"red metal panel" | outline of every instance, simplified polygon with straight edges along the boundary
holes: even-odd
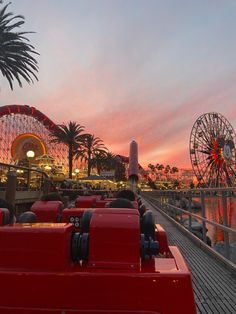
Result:
[[[10,226],[0,227],[0,268],[13,269],[29,270],[33,271],[64,270],[71,264],[70,257],[71,234],[73,230],[73,226],[69,224],[40,224],[17,224]]]
[[[0,208],[0,226],[2,226],[4,221],[4,210],[3,212]]]
[[[0,303],[0,313],[3,306],[23,308],[43,308],[63,311],[67,313],[74,310],[80,313],[87,311],[93,313],[125,313],[130,311],[136,313],[149,312],[158,312],[168,314],[178,313],[185,314],[196,314],[191,282],[191,277],[186,267],[176,267],[178,270],[172,268],[168,270],[155,269],[155,262],[153,267],[146,267],[144,262],[142,266],[142,270],[130,271],[126,270],[120,271],[93,269],[84,268],[79,266],[67,272],[29,272],[17,271],[19,272],[0,271],[0,278],[1,282],[0,289],[1,296]],[[177,255],[181,253],[175,252]]]
[[[16,308],[15,310],[7,308],[2,309],[0,308],[2,314],[41,314],[43,313],[64,314],[106,314],[153,314],[161,314],[160,312],[152,311],[141,311],[137,310],[133,311],[126,311],[120,310],[122,311],[112,310],[106,311],[96,310],[86,311],[88,310],[83,311],[79,310],[80,311],[72,310],[67,310],[47,309],[35,309],[31,308],[30,310],[25,310],[21,308]]]
[[[169,247],[169,254],[165,256],[158,256],[146,259],[140,263],[139,251],[140,246],[139,213],[134,209],[106,209],[95,209],[91,219],[89,231],[89,256],[88,261],[74,263],[71,259],[71,239],[74,228],[71,224],[26,224],[0,227],[0,313],[27,313],[38,314],[42,312],[51,313],[91,313],[110,313],[123,314],[138,313],[147,314],[160,313],[171,314],[175,313],[188,314],[195,314],[196,312],[190,273],[186,263],[177,247]],[[166,244],[165,233],[161,227],[157,225],[157,236],[164,248]],[[82,213],[82,209],[71,209],[76,210]]]
[[[95,267],[125,269],[140,269],[140,231],[139,214],[137,210],[129,209],[116,209],[106,208],[104,209],[96,209],[93,214],[90,222],[89,241],[89,256],[88,263],[89,267]]]
[[[88,208],[64,208],[62,212],[62,222],[68,223],[72,223],[74,225],[76,233],[80,231],[81,223],[81,219],[83,215],[84,211]]]
[[[107,204],[111,202],[111,201],[106,199],[104,200],[100,200],[96,201],[96,208],[104,208],[106,205]]]
[[[160,249],[159,247],[159,252],[162,254],[168,255],[170,252],[168,244],[167,237],[165,230],[162,228],[160,224],[156,224],[156,238],[159,243]]]
[[[8,209],[6,208],[0,208],[0,226],[2,226],[10,223],[10,213]]]
[[[93,195],[93,196],[95,200],[95,201],[100,200],[101,200],[102,196],[103,195]]]

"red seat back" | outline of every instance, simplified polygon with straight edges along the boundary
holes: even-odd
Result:
[[[94,196],[80,196],[76,199],[75,203],[75,207],[78,208],[86,208],[95,207],[96,199],[96,197]]]
[[[60,223],[56,224],[44,223],[38,223],[34,224],[28,223],[23,224],[15,224],[11,226],[7,226],[0,228],[0,268],[15,269],[33,270],[35,271],[40,270],[40,272],[47,270],[63,270],[71,264],[70,256],[71,252],[71,239],[73,228],[70,224],[64,224]]]
[[[93,195],[94,198],[97,202],[97,200],[101,200],[102,196],[103,195]]]
[[[9,224],[10,218],[10,214],[8,209],[4,208],[0,208],[0,226],[4,225]]]
[[[162,254],[166,255],[170,254],[170,250],[168,245],[167,236],[165,231],[160,224],[156,224],[156,228],[155,232],[156,234],[156,238],[159,243],[159,252]]]
[[[32,204],[31,211],[35,213],[37,217],[39,222],[60,222],[61,220],[61,215],[63,207],[63,203],[60,201],[36,201],[33,205]]]
[[[105,200],[107,199],[103,200],[100,200],[96,201],[96,208],[104,208],[108,202],[109,204],[110,202],[110,200]]]

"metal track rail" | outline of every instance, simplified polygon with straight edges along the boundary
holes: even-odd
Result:
[[[162,213],[153,200],[145,195],[143,202],[146,206],[154,212],[156,222],[161,224],[167,233],[169,244],[174,245],[179,247],[188,264],[191,271],[196,305],[198,313],[208,314],[210,313],[214,314],[219,313],[219,314],[228,313],[236,313],[236,274],[225,267],[218,261],[204,251],[183,233],[166,217]],[[183,293],[183,306],[184,304],[184,291]]]

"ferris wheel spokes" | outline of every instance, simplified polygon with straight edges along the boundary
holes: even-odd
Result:
[[[204,114],[198,118],[193,126],[190,137],[190,156],[193,169],[200,185],[216,187],[233,186],[236,181],[235,158],[235,134],[233,129],[229,122],[220,114],[214,112],[210,113]]]

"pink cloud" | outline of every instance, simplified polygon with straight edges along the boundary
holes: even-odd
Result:
[[[236,112],[233,108],[235,96],[234,89],[236,79],[234,74],[222,78],[209,83],[205,86],[192,86],[187,96],[183,92],[185,86],[179,86],[172,89],[170,93],[159,98],[159,90],[153,91],[147,82],[132,80],[131,74],[127,73],[127,78],[125,69],[117,69],[117,65],[107,66],[102,62],[96,59],[87,68],[77,63],[72,72],[61,73],[62,78],[51,85],[46,85],[44,81],[35,86],[21,90],[16,95],[5,92],[3,98],[8,99],[8,103],[20,103],[35,106],[56,123],[68,122],[72,120],[84,125],[87,131],[94,134],[104,140],[105,145],[114,153],[129,155],[129,143],[134,139],[138,142],[140,163],[145,166],[149,163],[168,163],[179,166],[190,166],[190,161],[188,148],[190,132],[195,121],[201,114],[212,111],[219,112],[231,119],[236,119]]]

